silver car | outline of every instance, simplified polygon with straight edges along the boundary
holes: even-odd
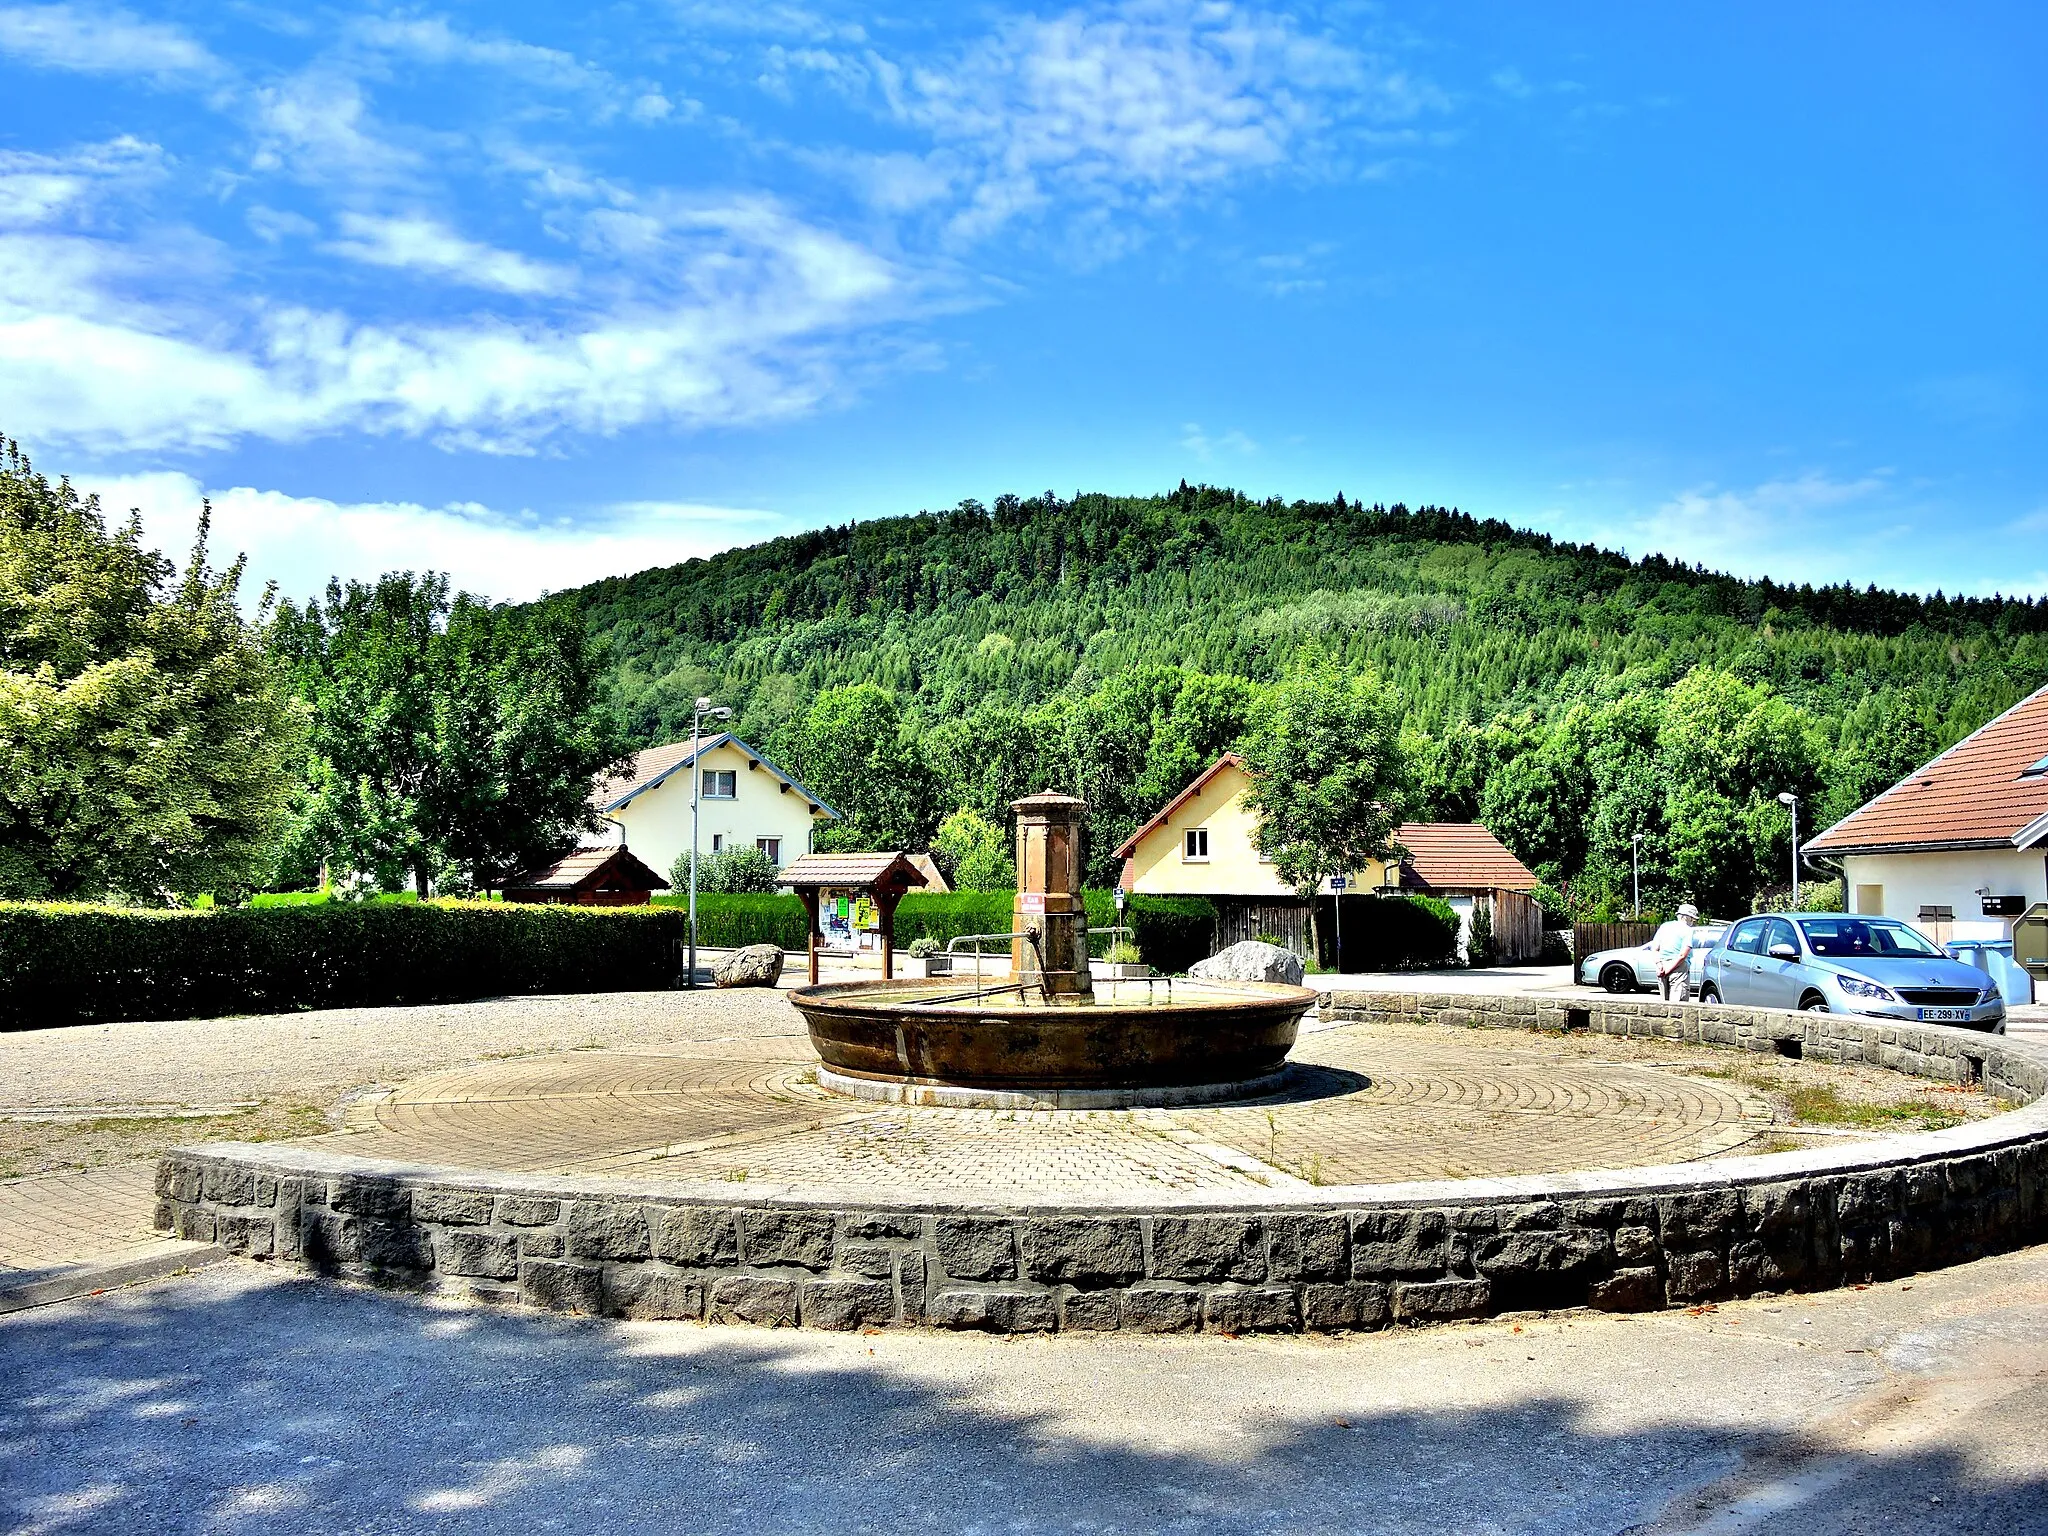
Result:
[[[1614,994],[1660,990],[1659,959],[1653,945],[1646,945],[1600,951],[1588,956],[1579,966],[1579,980],[1582,985],[1599,987]],[[1696,927],[1693,931],[1692,947],[1688,955],[1688,967],[1693,991],[1696,995],[1702,986],[1704,957],[1726,930],[1722,925]]]
[[[2004,1033],[2006,1008],[1995,984],[1981,971],[1952,959],[1911,926],[1890,918],[1834,913],[1797,913],[1751,917],[1734,924],[1705,959],[1701,994],[1703,1002],[1857,1014]]]

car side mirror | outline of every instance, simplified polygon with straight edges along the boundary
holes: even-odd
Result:
[[[1768,952],[1770,957],[1782,960],[1797,960],[1799,953],[1797,946],[1783,941],[1770,944]]]

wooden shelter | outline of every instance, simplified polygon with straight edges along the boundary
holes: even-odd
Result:
[[[820,919],[820,905],[828,891],[857,891],[875,902],[885,979],[893,979],[895,907],[907,890],[927,885],[926,876],[900,851],[864,853],[807,853],[781,869],[778,883],[791,888],[805,905],[808,919],[808,972],[810,984],[818,983],[820,946],[823,935]]]
[[[618,906],[647,904],[653,891],[669,889],[671,884],[623,846],[578,849],[551,865],[515,876],[502,888],[507,902]]]

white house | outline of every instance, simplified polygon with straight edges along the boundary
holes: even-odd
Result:
[[[1854,912],[1897,917],[1920,927],[1939,944],[1962,938],[2009,938],[2014,918],[2048,897],[2048,687],[2045,686],[1805,845],[1807,854],[1841,860],[1848,907]]]
[[[626,775],[598,783],[593,796],[597,811],[620,828],[626,844],[639,859],[665,875],[691,844],[692,784],[699,786],[699,858],[734,847],[754,847],[767,854],[778,867],[810,851],[814,826],[839,814],[760,753],[727,731],[703,739],[694,759],[689,741],[647,749],[636,754]]]

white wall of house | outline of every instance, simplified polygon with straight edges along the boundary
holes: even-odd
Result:
[[[686,765],[609,816],[623,827],[628,847],[643,861],[668,876],[677,857],[689,850],[691,831],[691,789],[693,772],[731,774],[732,798],[706,796],[699,802],[699,858],[726,847],[757,847],[763,840],[774,842],[778,864],[786,864],[809,850],[813,825],[825,821],[822,811],[814,816],[811,800],[799,789],[791,789],[768,768],[728,741],[704,752],[694,770]]]
[[[1993,849],[1952,852],[1899,853],[1844,856],[1845,899],[1851,911],[1894,917],[1916,925],[1939,943],[1970,937],[2010,937],[2012,920],[1982,918],[1980,893],[2021,896],[2027,905],[2048,900],[2048,851],[2038,848],[2026,851]],[[1939,925],[1918,919],[1922,906],[1947,906],[1953,910],[1956,921]]]

